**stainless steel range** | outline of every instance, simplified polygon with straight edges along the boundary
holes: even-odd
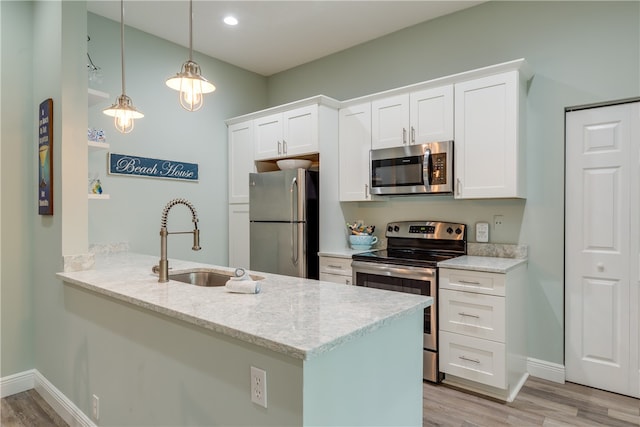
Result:
[[[353,282],[355,285],[409,293],[421,294],[432,297],[434,301],[432,306],[426,308],[424,312],[424,348],[423,379],[437,383],[442,379],[438,366],[438,275],[437,262],[466,254],[467,245],[466,224],[431,221],[407,221],[389,223],[385,234],[387,238],[387,249],[357,254],[352,257]]]

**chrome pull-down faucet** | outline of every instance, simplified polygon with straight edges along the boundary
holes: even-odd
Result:
[[[198,219],[196,211],[193,205],[185,199],[178,198],[168,202],[162,213],[160,235],[160,240],[161,244],[160,249],[160,258],[158,268],[159,277],[158,282],[168,282],[168,269],[169,271],[167,255],[167,236],[170,234],[193,234],[193,245],[192,250],[197,251],[201,249],[199,242],[199,238]],[[178,204],[182,204],[186,206],[191,210],[194,227],[193,231],[171,232],[167,232],[167,217],[171,208]]]

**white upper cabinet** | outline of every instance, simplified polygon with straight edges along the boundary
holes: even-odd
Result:
[[[318,105],[309,105],[270,115],[254,119],[255,145],[255,160],[262,160],[318,153]]]
[[[249,174],[255,171],[253,156],[254,150],[253,127],[252,120],[248,121],[229,125],[228,130],[229,176],[229,203],[233,204],[249,202]]]
[[[372,149],[393,147],[437,141],[452,140],[454,134],[453,85],[446,85],[441,87],[437,87],[389,97],[372,101]]]
[[[283,127],[282,124],[282,113],[279,113],[254,119],[255,151],[254,156],[256,160],[274,158],[280,156],[282,152]]]
[[[403,94],[382,99],[376,100],[371,103],[372,117],[372,148],[375,149],[392,147],[405,145],[408,143],[409,121],[409,94]]]
[[[371,103],[367,102],[362,104],[350,106],[339,111],[339,187],[340,201],[366,201],[371,199],[369,191],[369,152],[371,148]]]
[[[454,140],[454,99],[453,84],[444,86],[410,93],[410,143],[420,144],[428,142]]]
[[[519,72],[515,70],[463,82],[455,85],[455,174],[456,180],[455,197],[460,199],[473,198],[525,198],[524,119],[525,81],[521,81]]]

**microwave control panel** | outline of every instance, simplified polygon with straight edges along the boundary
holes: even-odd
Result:
[[[434,153],[436,154],[431,154],[430,158],[432,163],[430,185],[443,185],[447,183],[446,175],[447,177],[446,153]]]

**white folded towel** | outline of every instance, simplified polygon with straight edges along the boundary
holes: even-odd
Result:
[[[225,287],[227,291],[237,293],[242,293],[255,294],[259,293],[261,289],[259,281],[249,280],[241,280],[238,278],[231,278],[226,282]]]

